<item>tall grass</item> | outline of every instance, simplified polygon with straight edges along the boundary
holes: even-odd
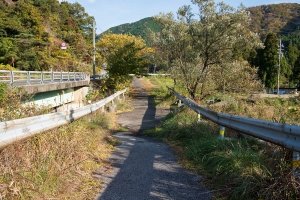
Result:
[[[110,154],[116,141],[110,135],[112,129],[116,128],[115,122],[113,114],[95,113],[70,124],[36,136],[27,140],[9,146],[1,150],[0,155],[0,192],[1,198],[10,200],[21,199],[94,199],[101,186],[101,181],[93,177],[92,173],[99,168],[108,167],[105,161]]]
[[[187,109],[179,113],[170,115],[160,126],[155,129],[147,131],[147,135],[164,139],[178,148],[180,148],[181,156],[186,166],[205,176],[208,184],[213,191],[215,189],[219,192],[215,194],[215,198],[234,199],[296,199],[300,196],[299,188],[299,184],[292,178],[289,163],[282,156],[284,152],[276,147],[272,150],[270,146],[251,139],[241,139],[221,140],[216,136],[217,130],[207,122],[197,123],[197,115],[191,111]]]
[[[170,105],[175,99],[173,96],[169,95],[168,94],[168,87],[174,88],[173,87],[174,85],[173,80],[168,77],[162,77],[152,76],[148,76],[147,78],[153,85],[153,86],[150,91],[151,94],[156,96],[155,100],[156,106],[162,108],[166,108],[170,107]]]
[[[296,124],[300,124],[300,97],[294,97],[287,99],[273,98],[269,98],[253,99],[249,98],[249,95],[245,95],[229,94],[223,95],[219,94],[208,98],[213,99],[217,99],[221,102],[215,104],[207,105],[212,109],[219,112],[223,112],[238,115],[261,119],[282,123]]]
[[[19,88],[13,88],[4,83],[0,83],[0,121],[6,121],[14,119],[22,118],[42,114],[49,112],[49,109],[46,107],[42,107],[36,108],[38,107],[27,105],[29,106],[23,106],[22,101],[32,98]]]
[[[210,187],[212,191],[216,190],[215,199],[273,199],[277,200],[288,199],[300,199],[300,183],[292,176],[290,151],[271,144],[259,142],[255,139],[243,138],[242,139],[232,138],[229,140],[219,140],[217,134],[217,126],[206,121],[197,124],[197,115],[192,111],[186,108],[182,112],[170,114],[161,125],[152,130],[146,132],[147,135],[160,138],[172,144],[178,152],[183,161],[182,163],[188,168],[192,169],[206,177],[206,182]],[[293,112],[298,109],[298,99],[290,100],[264,99],[250,103],[244,95],[232,94],[227,94],[215,97],[225,102],[216,106],[211,106],[212,109],[223,112],[228,112],[234,114],[240,114],[260,118],[269,119],[270,115],[264,108],[272,107],[274,112],[277,113],[281,110],[287,111],[290,120],[296,122],[299,116]],[[161,78],[151,78],[152,83],[156,84],[156,88],[151,93],[157,97],[159,103],[169,104],[175,99],[168,94],[165,86],[166,82]]]

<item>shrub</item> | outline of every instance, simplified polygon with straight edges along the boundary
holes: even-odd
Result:
[[[16,70],[16,69],[9,65],[6,65],[0,64],[0,70],[7,70],[12,71]]]

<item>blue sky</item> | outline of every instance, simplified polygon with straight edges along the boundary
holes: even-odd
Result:
[[[162,12],[176,12],[179,7],[186,4],[190,4],[190,0],[66,0],[72,2],[78,2],[85,7],[86,10],[90,15],[95,17],[97,24],[97,33],[100,33],[112,27],[125,23],[130,23],[141,19],[147,17],[156,15]],[[226,3],[232,6],[236,7],[243,3],[247,7],[265,4],[280,3],[300,3],[300,0],[225,0]]]

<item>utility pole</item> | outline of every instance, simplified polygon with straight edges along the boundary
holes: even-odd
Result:
[[[277,85],[277,93],[279,96],[280,88],[279,90],[280,86],[280,69],[281,65],[280,67],[281,63],[282,49],[283,45],[282,47],[282,41],[280,37],[279,44],[279,57],[278,70]]]
[[[93,24],[93,80],[95,80],[96,76],[96,40],[95,42],[96,38],[96,23],[94,19]]]

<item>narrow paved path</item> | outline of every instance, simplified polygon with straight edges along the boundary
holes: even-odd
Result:
[[[112,167],[111,172],[107,174],[99,173],[104,180],[104,188],[99,195],[98,200],[157,200],[161,199],[168,200],[195,200],[210,199],[210,194],[201,184],[201,177],[187,171],[179,165],[173,152],[168,145],[145,137],[138,136],[132,132],[137,132],[154,127],[159,121],[163,117],[167,114],[166,110],[155,109],[154,98],[148,95],[139,79],[135,79],[133,83],[136,93],[133,102],[135,109],[131,112],[121,114],[118,119],[119,123],[128,128],[131,132],[124,132],[114,135],[122,142],[116,149],[110,160]]]

